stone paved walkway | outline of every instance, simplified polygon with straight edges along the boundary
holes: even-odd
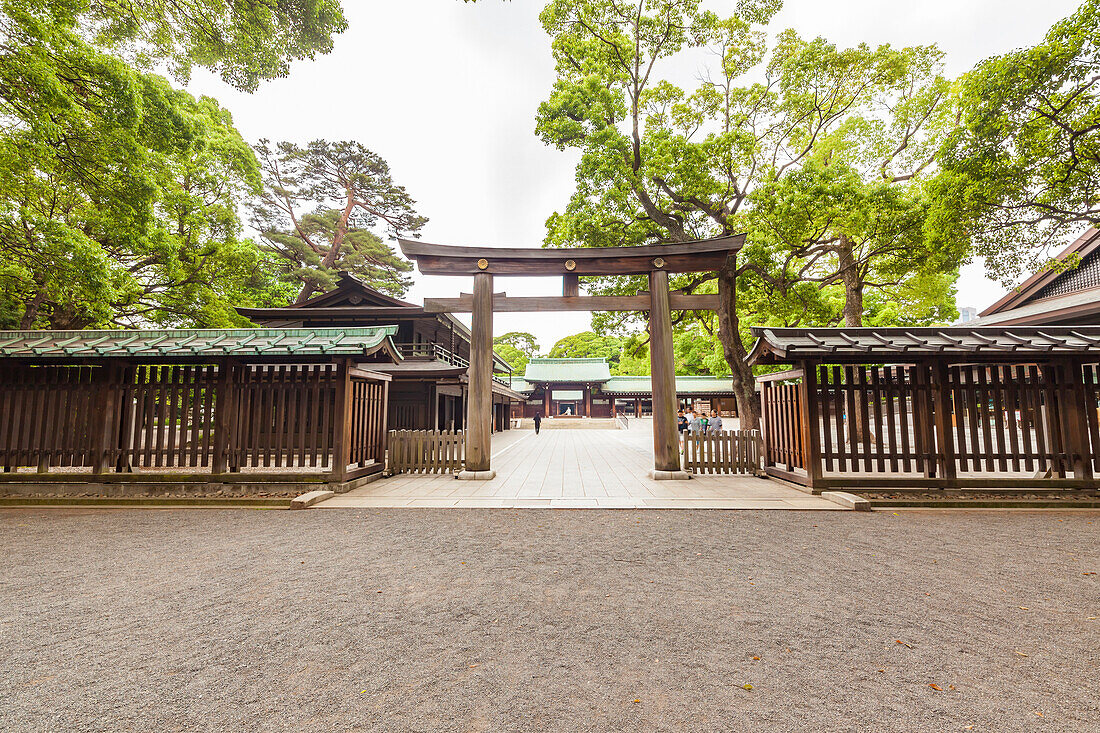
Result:
[[[700,475],[688,481],[653,481],[645,475],[653,467],[651,426],[648,420],[637,420],[626,430],[547,430],[536,436],[532,431],[505,431],[494,436],[492,465],[498,476],[490,481],[459,481],[450,475],[400,475],[383,479],[316,505],[316,508],[383,507],[448,507],[653,508],[795,509],[842,510],[838,504],[763,478],[739,475]]]

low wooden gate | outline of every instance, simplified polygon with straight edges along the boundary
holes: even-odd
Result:
[[[462,470],[464,455],[464,436],[462,431],[446,430],[396,430],[389,432],[387,469],[390,474],[405,473],[444,473]]]
[[[714,433],[683,433],[683,446],[684,470],[695,473],[720,474],[757,474],[761,472],[761,436],[757,430],[733,430]]]

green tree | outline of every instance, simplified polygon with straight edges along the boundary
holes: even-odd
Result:
[[[1023,269],[1032,269],[1057,245],[1091,225],[1100,225],[1100,0],[1088,0],[1071,16],[1055,24],[1038,45],[987,59],[960,80],[958,97],[962,123],[946,142],[939,160],[943,173],[934,184],[936,206],[930,220],[941,231],[969,230],[974,236],[976,253],[985,256],[988,273],[1008,283]]]
[[[892,242],[885,218],[866,208],[880,179],[896,190],[890,221],[911,223],[908,204],[928,167],[951,115],[944,101],[947,85],[938,71],[939,53],[933,48],[838,48],[822,39],[802,40],[792,31],[781,32],[770,55],[759,23],[768,21],[780,3],[741,4],[737,15],[722,18],[691,0],[653,0],[649,2],[554,0],[543,10],[542,21],[551,38],[558,76],[549,97],[540,107],[535,129],[547,144],[580,150],[576,190],[564,211],[548,219],[547,246],[604,246],[683,241],[747,231],[750,238],[737,263],[729,262],[719,272],[674,278],[673,286],[692,292],[718,292],[717,332],[747,424],[757,422],[752,372],[745,362],[749,324],[817,320],[834,323],[846,299],[855,314],[866,285],[900,279],[877,265],[887,259],[876,237]],[[748,218],[762,189],[776,202],[805,195],[805,187],[773,188],[777,182],[811,164],[851,171],[864,194],[865,206],[846,214],[849,222],[866,221],[860,236],[865,271],[851,294],[838,287],[860,265],[841,261],[843,252],[815,253],[780,235],[797,228],[767,217]],[[676,54],[709,50],[712,58],[695,89],[685,89],[660,76],[661,62]],[[646,287],[643,278],[585,281],[586,288],[609,293],[630,293]],[[824,231],[818,241],[838,240],[843,231]],[[753,70],[763,68],[762,81],[743,81]],[[910,258],[904,267],[929,261]]]
[[[549,352],[549,356],[553,358],[603,358],[607,360],[613,372],[618,366],[622,353],[622,339],[614,336],[602,336],[590,331],[564,337],[556,342]]]
[[[265,273],[270,269],[255,246],[239,239],[240,225],[236,212],[243,198],[259,190],[259,171],[250,148],[233,127],[230,115],[210,98],[195,99],[158,76],[133,73],[123,66],[114,70],[131,83],[140,115],[129,125],[96,127],[97,115],[88,115],[89,145],[74,140],[68,154],[76,155],[86,176],[72,176],[73,162],[64,160],[30,130],[14,130],[0,137],[0,277],[6,282],[3,321],[21,327],[83,328],[92,326],[183,325],[227,325],[241,322],[228,301],[250,290],[262,291],[276,286]]]
[[[355,141],[330,142],[318,139],[303,147],[285,141],[273,146],[265,139],[256,146],[264,177],[263,194],[253,203],[253,224],[260,233],[267,250],[284,260],[286,276],[301,286],[295,302],[302,303],[313,294],[333,288],[339,270],[352,272],[380,291],[401,297],[411,284],[411,266],[371,229],[382,222],[390,234],[415,233],[428,221],[415,213],[415,203],[402,186],[394,184],[386,161]]]
[[[730,372],[729,366],[725,361],[722,346],[713,327],[708,330],[702,322],[692,322],[685,327],[675,330],[673,339],[676,373],[680,375],[727,376]]]
[[[19,12],[48,23],[68,24],[97,46],[147,70],[166,61],[172,74],[181,81],[188,80],[194,66],[206,67],[218,73],[228,83],[244,91],[254,91],[261,81],[287,76],[290,62],[330,52],[333,46],[332,36],[347,29],[347,22],[337,0],[271,0],[264,2],[241,0],[26,0],[4,3],[5,12]]]
[[[494,338],[494,351],[512,365],[515,374],[524,374],[526,366],[530,359],[538,355],[539,346],[534,336],[527,332],[510,332]]]
[[[167,59],[181,74],[196,63],[214,68],[243,89],[272,76],[291,59],[325,51],[332,44],[325,27],[337,32],[344,22],[313,3],[98,2],[25,0],[0,2],[0,264],[0,321],[7,325],[72,327],[153,323],[213,325],[239,321],[225,301],[264,302],[278,286],[265,274],[271,269],[264,254],[240,239],[236,211],[241,198],[258,184],[255,157],[233,128],[228,114],[209,99],[196,100],[155,75],[140,72],[110,51],[125,53],[129,61],[148,66]]]

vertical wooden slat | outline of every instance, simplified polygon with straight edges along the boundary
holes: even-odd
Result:
[[[824,467],[825,471],[832,471],[834,460],[832,442],[832,427],[833,402],[832,398],[833,386],[830,382],[828,368],[824,366],[812,366],[815,370],[820,369],[819,374],[818,387],[821,398],[820,403],[820,411],[823,427],[822,434]]]
[[[874,432],[876,439],[877,467],[878,472],[884,472],[886,468],[885,459],[885,447],[882,424],[882,391],[880,383],[879,369],[872,366],[869,370],[871,389],[871,397],[873,401],[871,413],[875,424]]]
[[[1024,457],[1023,463],[1024,471],[1034,471],[1034,456],[1035,450],[1032,438],[1033,418],[1033,392],[1027,367],[1013,367],[1016,381],[1018,382],[1018,392],[1020,412],[1020,426],[1022,449]]]
[[[998,367],[1002,374],[1001,384],[1004,390],[1004,400],[1005,417],[1009,442],[1009,454],[1011,458],[1011,470],[1017,472],[1021,470],[1020,460],[1019,427],[1019,422],[1016,418],[1016,411],[1020,409],[1019,386],[1017,378],[1017,371],[1015,365]]]
[[[890,455],[890,468],[891,472],[899,471],[898,450],[898,421],[896,413],[896,400],[900,392],[897,385],[897,366],[894,367],[885,367],[882,376],[885,395],[885,430],[887,434],[886,445]]]
[[[966,440],[966,422],[967,416],[965,391],[962,383],[964,374],[961,367],[950,367],[948,371],[949,388],[951,392],[956,440],[956,454],[958,471],[966,472],[968,468],[966,456],[968,452]]]

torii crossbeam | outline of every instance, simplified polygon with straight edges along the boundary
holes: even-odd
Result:
[[[473,275],[475,292],[457,298],[424,300],[426,312],[471,312],[472,330],[466,441],[466,469],[459,478],[489,479],[494,476],[490,461],[492,338],[492,315],[495,310],[517,312],[567,310],[650,311],[650,347],[654,432],[654,479],[691,478],[680,466],[676,424],[675,372],[671,320],[671,310],[715,310],[718,296],[669,293],[668,273],[717,271],[743,246],[744,234],[682,243],[627,247],[552,249],[446,246],[399,238],[403,255],[415,261],[423,274]],[[579,276],[635,275],[648,274],[649,293],[632,296],[579,296]],[[513,297],[493,292],[493,276],[562,276],[563,296]]]

